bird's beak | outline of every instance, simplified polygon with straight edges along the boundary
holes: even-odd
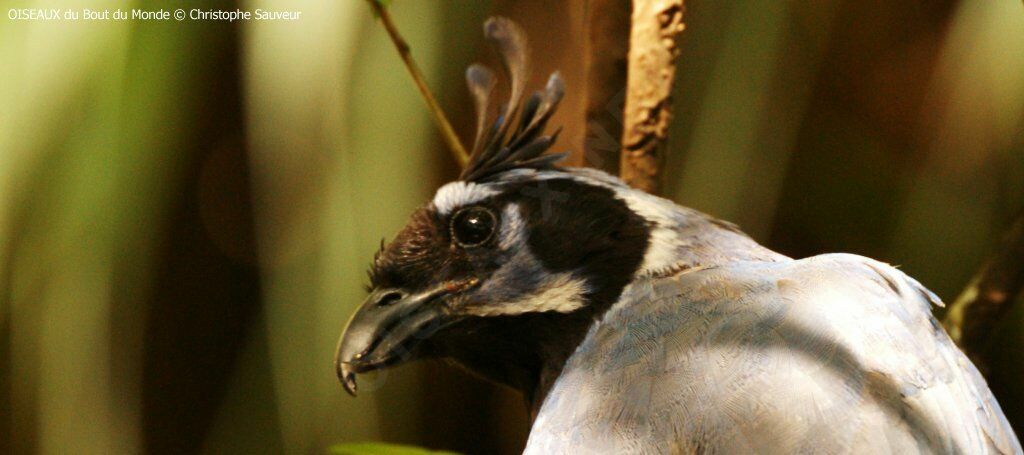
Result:
[[[451,287],[442,285],[422,292],[412,294],[396,289],[376,289],[369,295],[349,321],[340,338],[335,357],[335,368],[339,379],[348,393],[355,397],[356,391],[356,374],[378,369],[410,359],[417,344],[450,322],[446,308],[440,300],[451,292]]]

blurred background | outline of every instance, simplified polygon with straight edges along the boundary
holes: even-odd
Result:
[[[321,453],[338,442],[386,441],[473,453],[516,453],[529,427],[520,397],[442,364],[412,364],[363,380],[358,400],[345,396],[330,365],[343,323],[364,296],[365,270],[382,237],[394,236],[412,210],[458,173],[395,51],[364,2],[195,1],[195,8],[301,10],[300,20],[271,22],[159,21],[54,22],[10,20],[9,8],[176,8],[154,1],[0,1],[0,246],[0,453]],[[678,202],[738,223],[757,240],[794,257],[842,250],[896,264],[951,302],[1024,204],[1024,4],[1019,0],[736,0],[687,2],[665,194]],[[463,138],[472,132],[471,106],[461,72],[473,60],[494,61],[481,39],[480,24],[490,14],[504,14],[521,22],[533,39],[535,87],[554,69],[562,70],[570,92],[553,123],[566,127],[556,149],[574,152],[570,165],[584,162],[579,152],[587,139],[616,148],[614,137],[585,137],[583,48],[588,0],[394,0],[391,13]],[[1019,433],[1024,426],[1024,305],[1019,305],[992,335],[990,384]],[[623,100],[610,99],[610,117]]]

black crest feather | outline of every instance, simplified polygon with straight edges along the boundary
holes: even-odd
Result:
[[[501,17],[492,17],[484,23],[484,33],[501,54],[504,68],[510,79],[510,99],[503,106],[493,124],[488,119],[490,97],[496,82],[494,74],[489,68],[479,64],[472,64],[466,71],[467,84],[474,99],[477,117],[476,135],[469,162],[459,178],[465,181],[483,181],[505,171],[524,168],[539,169],[551,168],[557,162],[564,158],[566,154],[542,155],[557,138],[558,130],[549,135],[543,135],[546,125],[564,94],[564,84],[558,72],[551,74],[544,90],[533,93],[520,110],[520,105],[529,71],[529,51],[525,34],[519,26],[509,19]]]

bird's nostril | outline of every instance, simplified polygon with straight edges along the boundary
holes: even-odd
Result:
[[[387,306],[392,304],[396,302],[402,298],[402,293],[395,291],[384,293],[377,302],[377,306]]]

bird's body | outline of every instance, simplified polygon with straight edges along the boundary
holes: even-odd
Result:
[[[526,454],[595,453],[1021,453],[1021,448],[980,374],[946,336],[929,311],[934,297],[915,281],[887,265],[855,255],[833,254],[798,260],[735,262],[638,280],[624,291],[621,299],[593,327],[567,363],[542,404],[531,431]]]
[[[980,374],[951,341],[931,314],[931,305],[942,303],[915,280],[884,264],[863,257],[839,254],[795,260],[759,245],[733,225],[629,187],[618,179],[596,170],[556,168],[557,155],[541,155],[556,139],[542,132],[562,96],[564,87],[557,73],[519,109],[526,72],[525,37],[516,25],[499,17],[485,23],[485,33],[497,46],[512,77],[511,98],[493,122],[488,121],[488,98],[496,80],[490,70],[475,64],[466,72],[480,120],[473,155],[459,180],[445,185],[376,256],[370,272],[370,295],[349,322],[339,342],[334,367],[348,392],[355,394],[357,374],[417,358],[445,358],[487,378],[521,390],[535,418],[525,452],[533,454],[588,453],[1022,453],[1020,444]]]
[[[982,377],[946,334],[930,311],[942,302],[918,282],[886,264],[851,254],[830,254],[795,260],[762,247],[731,225],[632,188],[599,171],[581,169],[556,172],[523,171],[520,177],[538,181],[565,179],[605,189],[647,221],[652,241],[630,284],[603,314],[597,315],[576,349],[565,361],[550,385],[541,385],[527,452],[539,454],[588,452],[621,453],[1021,453],[1021,447]]]

